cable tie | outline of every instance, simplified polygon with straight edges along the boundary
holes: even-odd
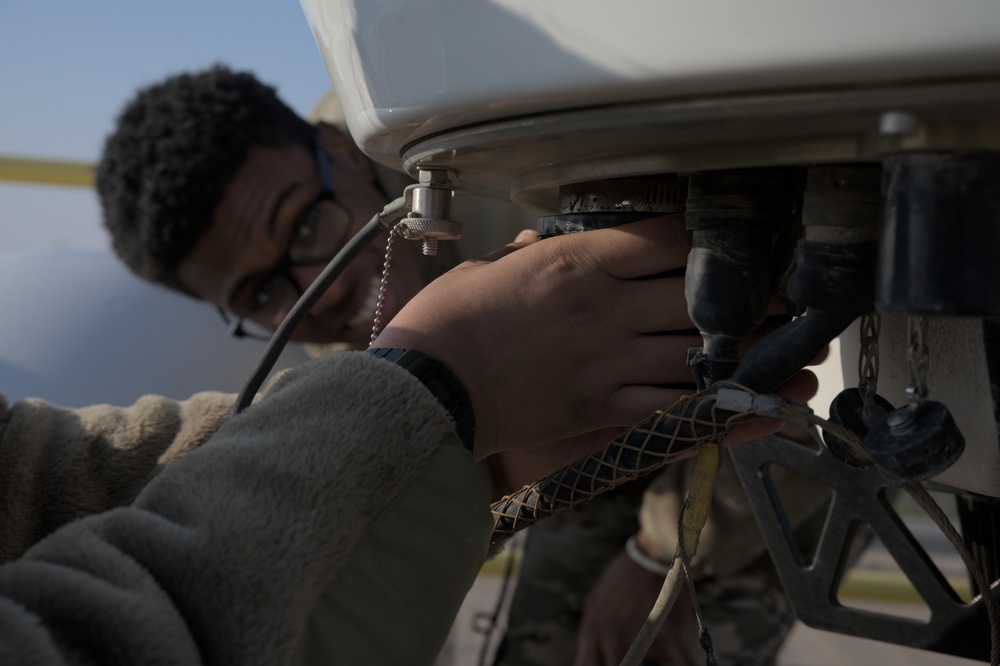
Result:
[[[745,390],[733,388],[724,387],[719,389],[716,399],[716,406],[721,409],[737,413],[743,413],[750,412],[759,416],[770,418],[780,418],[780,410],[785,401],[781,397],[771,394],[757,395]]]
[[[781,408],[785,401],[779,396],[771,394],[754,396],[752,411],[759,416],[777,419],[780,418]]]
[[[740,389],[723,387],[719,389],[716,398],[716,406],[721,409],[737,413],[744,413],[752,410],[753,406],[753,395],[747,391]]]

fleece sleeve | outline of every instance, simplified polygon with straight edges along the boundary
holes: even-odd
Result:
[[[460,446],[447,413],[421,384],[400,367],[353,351],[316,359],[285,374],[263,400],[228,421],[209,442],[164,469],[130,506],[68,524],[32,548],[21,559],[0,567],[0,663],[36,664],[67,663],[287,664],[317,658],[329,663],[386,663],[380,650],[398,639],[396,623],[418,614],[422,639],[409,663],[431,662],[473,577],[488,553],[490,483],[485,472]],[[322,636],[356,633],[372,659],[352,661],[325,644]],[[349,614],[361,607],[391,608],[405,609],[374,625]],[[426,582],[407,583],[429,572]]]
[[[58,527],[80,517],[130,503],[162,466],[202,444],[227,420],[235,397],[224,393],[204,392],[180,402],[157,396],[145,396],[129,407],[101,405],[79,409],[61,408],[36,399],[25,399],[8,407],[0,395],[0,563],[20,556],[26,548]]]

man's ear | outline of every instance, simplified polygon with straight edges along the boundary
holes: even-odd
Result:
[[[352,138],[333,125],[320,120],[316,125],[317,132],[324,148],[329,152],[338,156],[349,163],[353,167],[367,180],[374,180],[375,174],[370,161],[368,157],[364,155],[354,142]]]

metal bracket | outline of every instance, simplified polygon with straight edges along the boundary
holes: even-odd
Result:
[[[887,500],[888,485],[874,468],[862,470],[847,467],[822,445],[814,432],[814,446],[806,447],[776,435],[728,448],[779,575],[800,620],[815,628],[989,662],[990,652],[990,628],[981,596],[967,604],[963,602]],[[862,523],[870,526],[932,612],[927,622],[842,606],[837,599],[837,591],[848,568],[853,533]],[[833,494],[815,553],[809,562],[795,537],[769,471],[772,465],[791,469],[833,489]],[[993,597],[1000,600],[1000,587],[993,587]]]

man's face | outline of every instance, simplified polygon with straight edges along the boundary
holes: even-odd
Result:
[[[350,140],[329,126],[320,126],[321,144],[328,159],[333,198],[323,198],[324,187],[316,155],[302,147],[252,148],[219,202],[212,223],[177,271],[181,282],[197,296],[220,307],[233,316],[252,314],[255,323],[273,330],[294,303],[295,298],[313,282],[333,255],[387,203],[373,180],[370,164]],[[298,341],[368,343],[384,259],[385,243],[377,239],[362,250],[296,328],[292,338]],[[424,285],[413,243],[396,243],[381,322],[388,322]]]

